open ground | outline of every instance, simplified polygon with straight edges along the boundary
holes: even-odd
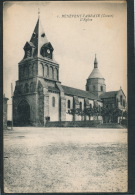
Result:
[[[127,192],[127,129],[107,129],[85,128],[45,128],[23,127],[17,127],[12,131],[7,129],[4,133],[4,191],[8,193],[24,193],[63,192]]]

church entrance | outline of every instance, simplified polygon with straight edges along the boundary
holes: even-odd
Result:
[[[21,126],[25,126],[30,125],[30,107],[27,101],[26,100],[22,100],[19,104],[17,109],[18,115],[18,125]]]

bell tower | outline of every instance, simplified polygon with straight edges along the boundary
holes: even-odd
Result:
[[[13,99],[13,111],[14,125],[30,125],[39,126],[39,125],[43,126],[44,124],[46,115],[48,115],[49,99],[48,88],[55,88],[59,80],[59,64],[55,61],[53,53],[54,49],[52,45],[48,40],[40,20],[40,15],[38,15],[38,19],[33,32],[31,36],[30,41],[27,41],[24,46],[24,55],[23,59],[19,62],[18,67],[19,77],[16,83]]]
[[[99,97],[102,93],[106,92],[106,86],[104,77],[102,76],[98,68],[98,63],[97,58],[95,53],[94,65],[94,69],[93,70],[89,76],[86,82],[86,91],[89,91],[93,93],[97,96]]]
[[[27,79],[36,76],[48,79],[54,81],[58,81],[59,79],[59,65],[55,60],[53,54],[54,49],[52,45],[48,40],[43,28],[40,20],[40,16],[39,16],[35,27],[31,37],[30,41],[26,42],[24,48],[24,56],[22,60],[19,64],[19,80]],[[26,68],[26,72],[25,70]]]

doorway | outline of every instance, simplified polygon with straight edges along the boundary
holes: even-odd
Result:
[[[18,115],[18,125],[21,126],[26,126],[30,125],[30,107],[27,101],[26,100],[22,100],[19,104],[17,109]]]

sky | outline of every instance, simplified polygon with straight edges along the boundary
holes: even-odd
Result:
[[[48,2],[46,1],[42,2],[38,1],[32,2],[12,2],[14,1],[4,3],[3,8],[3,22],[4,26],[3,31],[3,57],[4,63],[3,65],[4,85],[3,89],[5,94],[9,99],[8,103],[11,104],[11,83],[13,83],[13,87],[15,87],[15,81],[18,80],[18,64],[22,59],[24,55],[24,51],[23,48],[26,42],[30,40],[32,34],[38,18],[38,8],[40,11],[40,18],[47,37],[53,46],[54,50],[54,58],[60,64],[59,77],[61,84],[85,90],[86,80],[93,69],[94,65],[94,60],[95,54],[97,55],[98,65],[100,72],[104,76],[106,84],[106,90],[109,91],[119,90],[121,86],[125,94],[127,93],[127,9],[125,1],[110,2],[86,2],[56,1]],[[8,117],[10,119],[11,105],[9,105]]]

